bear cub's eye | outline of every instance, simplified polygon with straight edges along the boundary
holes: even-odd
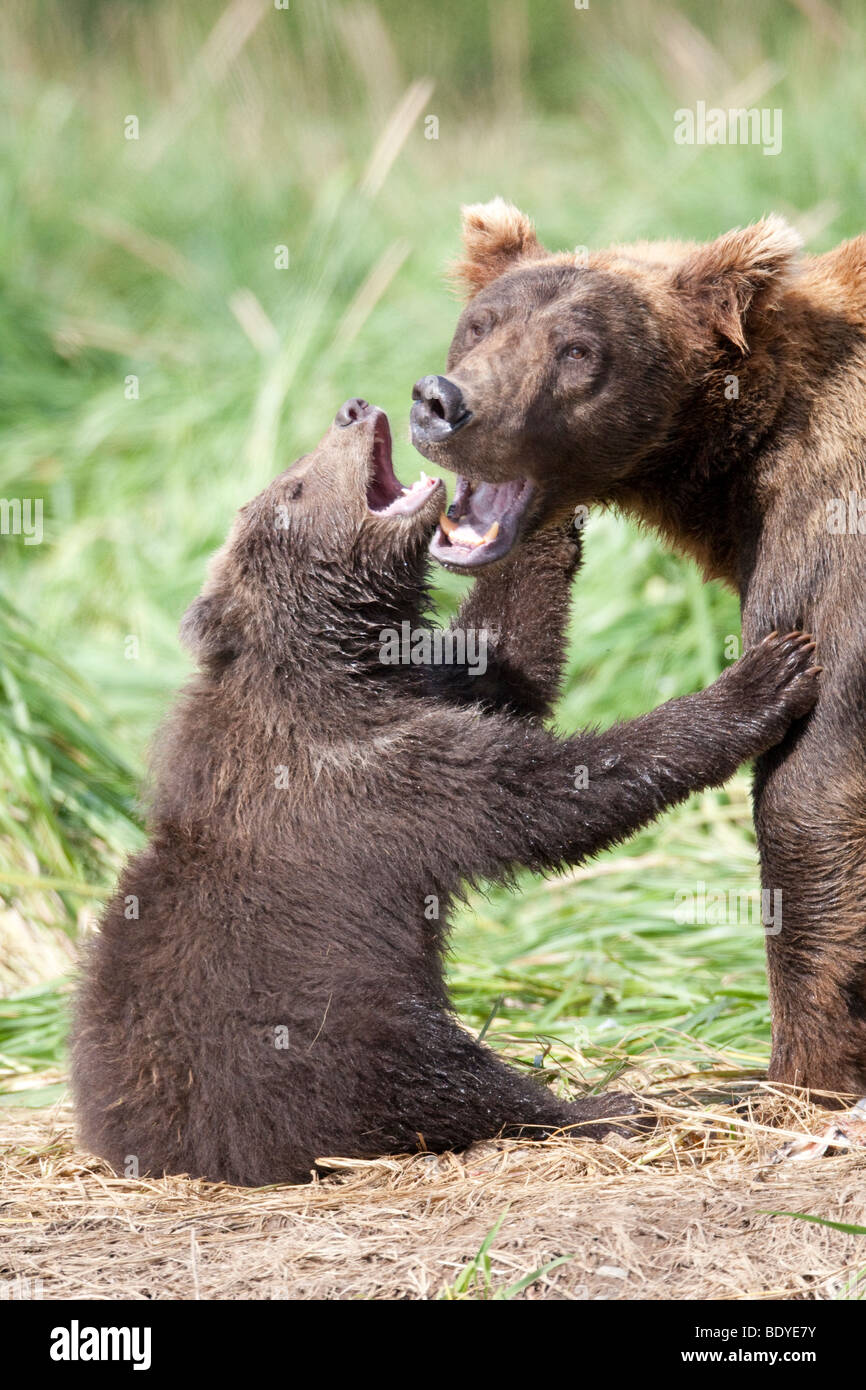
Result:
[[[473,321],[468,325],[467,332],[467,337],[472,341],[479,341],[485,335],[486,329],[486,325],[479,321]]]

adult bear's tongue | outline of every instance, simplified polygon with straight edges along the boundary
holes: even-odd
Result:
[[[480,567],[506,555],[518,537],[535,490],[529,479],[517,479],[502,483],[472,482],[460,475],[454,497],[447,514],[443,514],[430,546],[431,554],[446,567],[465,569]]]

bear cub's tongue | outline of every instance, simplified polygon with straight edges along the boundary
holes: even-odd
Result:
[[[529,479],[519,479],[501,483],[473,482],[459,475],[453,502],[446,513],[441,514],[439,526],[430,545],[431,555],[448,568],[476,568],[501,558],[510,550],[518,536],[535,489]]]

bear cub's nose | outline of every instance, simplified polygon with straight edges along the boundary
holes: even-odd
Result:
[[[371,408],[368,402],[360,398],[351,398],[342,404],[335,417],[335,424],[340,427],[346,427],[364,418],[369,412]]]

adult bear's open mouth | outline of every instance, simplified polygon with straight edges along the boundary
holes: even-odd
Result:
[[[430,545],[430,552],[438,562],[449,568],[470,569],[482,566],[504,557],[516,542],[525,523],[536,489],[532,480],[522,478],[500,483],[474,482],[459,474],[454,499],[447,513],[443,513]]]

